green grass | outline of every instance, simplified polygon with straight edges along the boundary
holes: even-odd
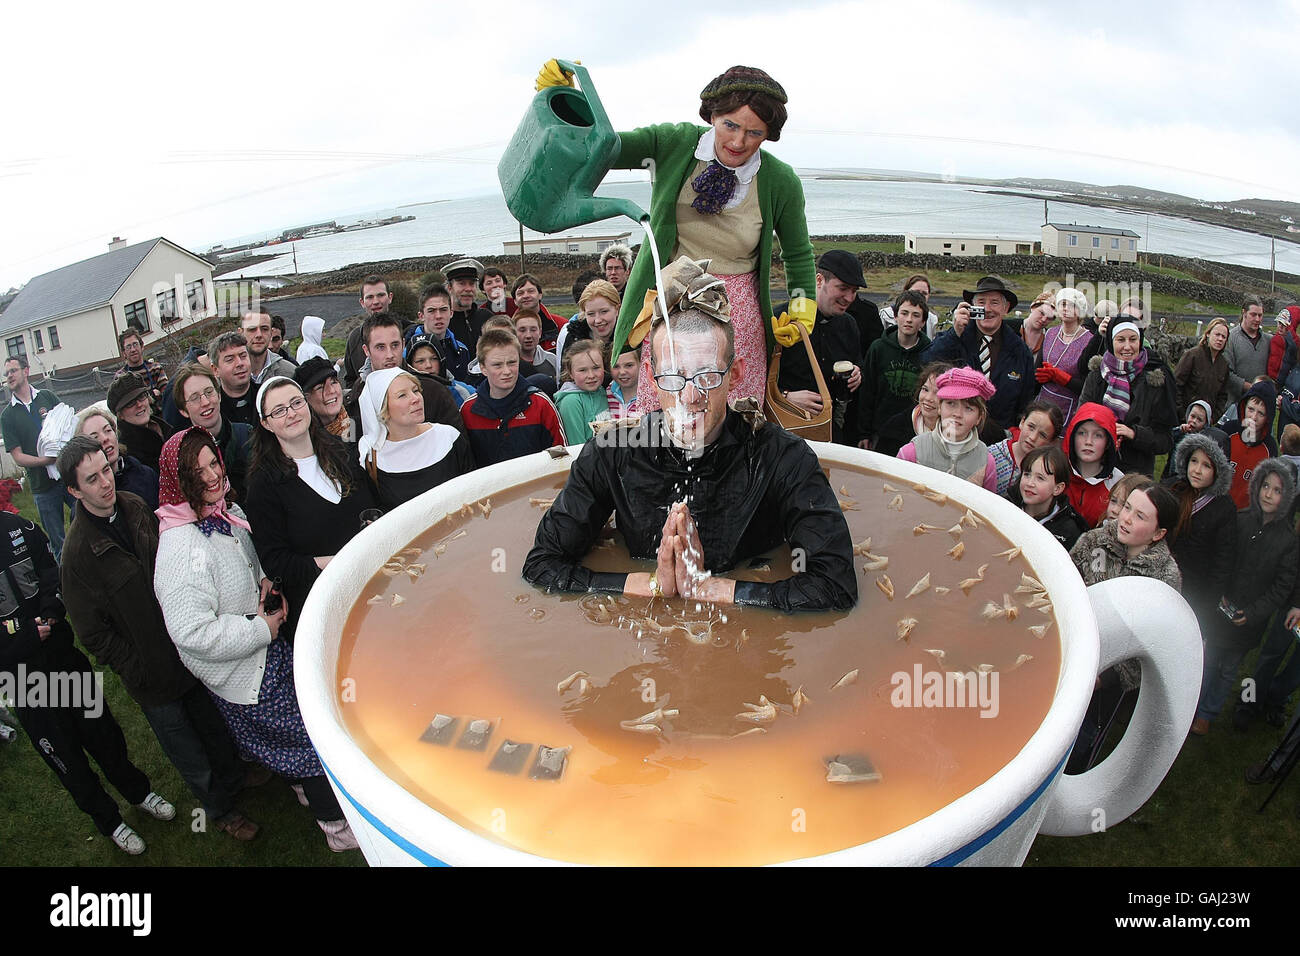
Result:
[[[1184,279],[1197,282],[1201,281],[1194,276],[1186,272],[1172,268],[1152,265],[1148,263],[1138,263],[1138,266],[1144,271],[1166,276]]]
[[[131,858],[98,833],[89,817],[82,813],[37,754],[26,734],[0,749],[0,857],[5,865],[86,866],[362,866],[365,860],[359,852],[332,853],[309,811],[299,805],[289,785],[278,777],[238,798],[238,806],[264,829],[252,843],[241,843],[213,828],[197,833],[190,827],[198,804],[162,751],[136,702],[127,694],[115,672],[103,671],[106,702],[124,733],[132,761],[149,776],[152,787],[177,806],[177,819],[162,823],[129,806],[105,780],[105,788],[123,810],[123,819],[140,833],[148,847],[143,855]],[[26,518],[38,520],[30,493],[23,491],[13,501]]]
[[[903,241],[885,242],[844,242],[816,239],[812,239],[814,257],[820,257],[823,253],[832,249],[840,249],[855,253],[867,251],[875,251],[885,253],[903,253],[905,250]]]

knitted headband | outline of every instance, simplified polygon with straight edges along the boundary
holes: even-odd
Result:
[[[701,92],[700,97],[702,101],[708,101],[735,92],[761,92],[767,94],[782,104],[787,103],[787,95],[783,87],[764,71],[760,69],[738,65],[731,68],[711,81]]]

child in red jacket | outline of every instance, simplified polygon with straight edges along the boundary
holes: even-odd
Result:
[[[1097,526],[1104,516],[1109,502],[1110,489],[1124,475],[1118,468],[1118,441],[1115,416],[1110,409],[1098,403],[1085,403],[1072,417],[1064,432],[1064,448],[1069,456],[1071,471],[1067,492],[1070,504],[1090,528]]]

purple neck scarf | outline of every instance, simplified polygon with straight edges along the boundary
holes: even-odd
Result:
[[[692,182],[692,188],[698,193],[692,204],[692,208],[703,214],[714,215],[721,213],[733,196],[738,180],[734,171],[713,160]]]

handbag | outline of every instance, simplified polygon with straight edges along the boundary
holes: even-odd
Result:
[[[830,441],[832,436],[832,402],[829,390],[812,347],[809,333],[802,323],[796,322],[822,401],[822,411],[816,414],[809,413],[783,395],[778,385],[782,347],[777,343],[769,366],[766,389],[766,418],[775,421],[788,431],[806,440]]]

